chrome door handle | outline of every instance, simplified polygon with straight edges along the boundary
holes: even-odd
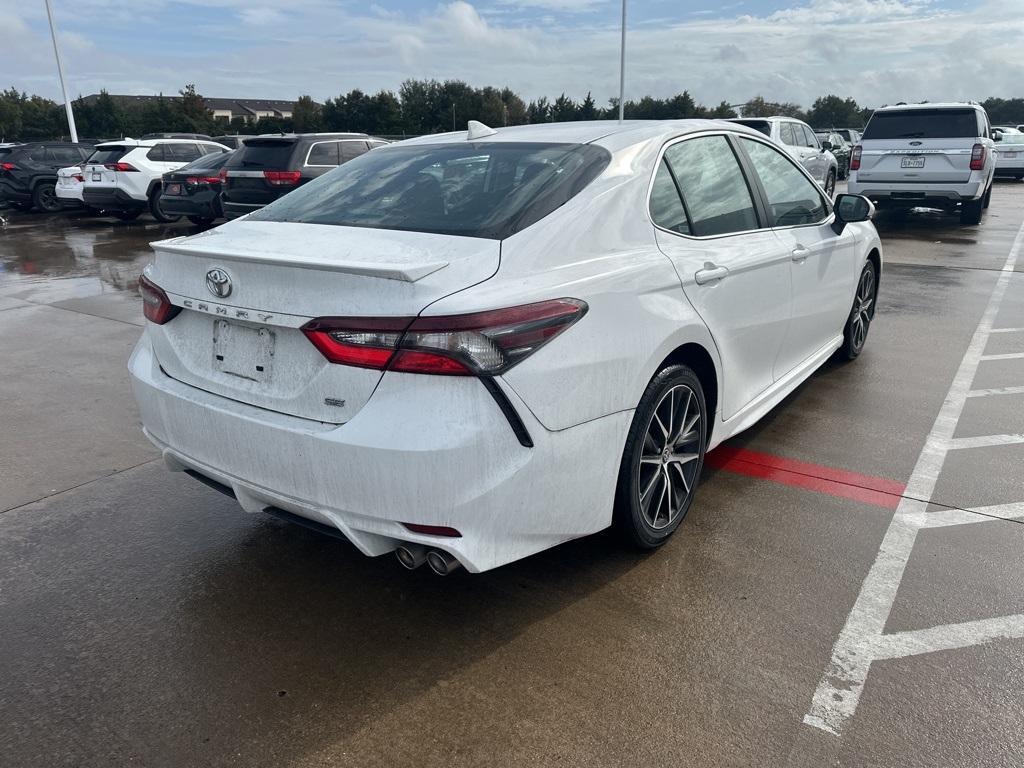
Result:
[[[707,261],[704,267],[696,272],[694,277],[697,284],[702,285],[710,283],[725,278],[728,274],[729,270],[725,267],[719,267]]]
[[[791,257],[793,261],[799,262],[805,260],[810,255],[810,251],[808,248],[801,246],[797,246],[792,251]]]

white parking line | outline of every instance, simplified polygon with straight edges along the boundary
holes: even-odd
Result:
[[[1001,637],[1024,637],[1024,616],[1010,616],[977,626],[951,625],[929,628],[913,636],[901,634],[890,640],[883,632],[919,530],[929,525],[928,502],[920,500],[931,498],[947,455],[954,442],[954,435],[979,365],[983,359],[1004,358],[1000,356],[985,357],[983,353],[1024,241],[1024,223],[1018,232],[983,315],[974,333],[908,482],[905,493],[899,504],[859,594],[833,648],[831,659],[815,692],[803,723],[838,736],[846,722],[855,712],[873,661],[882,658],[896,658],[933,649],[951,648]]]
[[[1024,443],[1024,434],[1000,434],[958,438],[951,439],[948,446],[948,450],[954,450],[1005,445]]]
[[[968,510],[958,509],[944,509],[927,513],[926,521],[923,527],[934,528],[958,525],[982,523],[997,520],[1015,520],[1024,518],[1024,502],[1016,502],[1014,503],[977,507]]]
[[[996,354],[988,355],[983,355],[980,359],[983,361],[1010,360],[1015,359],[1024,359],[1024,352],[1019,352],[1015,353]]]
[[[971,398],[998,395],[1003,395],[1024,394],[1024,386],[1011,386],[1007,387],[987,389],[973,390],[968,393],[967,397]]]
[[[993,328],[990,332],[994,334],[997,333],[1019,333],[1024,332],[1024,327],[1014,328],[1016,327],[1011,327],[1007,328]]]

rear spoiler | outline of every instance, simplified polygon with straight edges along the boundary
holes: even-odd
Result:
[[[190,256],[302,268],[306,268],[394,280],[413,283],[448,266],[448,261],[435,261],[406,264],[395,262],[360,261],[352,259],[321,258],[290,253],[280,253],[249,251],[244,252],[221,249],[204,244],[186,244],[178,242],[182,237],[149,243],[154,250]]]

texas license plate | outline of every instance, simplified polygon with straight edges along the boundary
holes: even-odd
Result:
[[[925,164],[925,157],[921,156],[907,156],[902,158],[901,163],[901,168],[923,168]]]
[[[165,194],[173,196],[177,195],[181,195],[181,191],[182,189],[181,184],[177,183],[168,184],[165,190]]]
[[[223,320],[216,320],[214,324],[213,350],[214,356],[214,368],[227,374],[258,382],[266,381],[270,377],[274,350],[275,334],[267,328],[254,328],[233,323]]]

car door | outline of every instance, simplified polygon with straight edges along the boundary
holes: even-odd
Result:
[[[792,316],[773,367],[773,378],[779,379],[834,341],[841,333],[851,308],[855,283],[858,275],[857,244],[853,229],[848,227],[838,236],[831,227],[831,204],[818,186],[799,169],[790,158],[769,143],[742,136],[738,141],[755,172],[768,209],[769,222],[787,254],[792,286]]]
[[[773,366],[781,347],[791,313],[790,255],[776,235],[766,226],[731,141],[723,133],[684,138],[667,146],[658,165],[649,203],[658,246],[671,259],[681,280],[684,293],[713,335],[725,371],[722,397],[723,419],[732,417],[773,383]]]

